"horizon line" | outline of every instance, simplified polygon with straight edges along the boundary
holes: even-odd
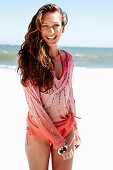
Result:
[[[106,47],[98,46],[100,47],[94,46],[72,46],[62,45],[64,46],[58,45],[58,47],[66,47],[79,48],[113,48],[113,47]],[[21,44],[0,44],[1,45],[14,46],[21,46]]]

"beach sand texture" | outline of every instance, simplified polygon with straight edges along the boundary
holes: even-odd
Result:
[[[82,139],[82,143],[80,147],[74,152],[73,170],[109,170],[113,170],[113,137],[112,133],[113,127],[112,119],[113,111],[113,68],[97,68],[93,69],[76,67],[73,73],[73,85],[74,95],[76,106],[77,116],[81,116],[81,120],[77,120],[78,124],[79,131]],[[14,170],[28,170],[28,164],[25,152],[25,148],[24,146],[25,142],[26,128],[26,119],[28,110],[27,105],[24,94],[23,89],[20,83],[20,79],[15,70],[16,69],[10,69],[0,68],[0,117],[0,130],[1,134],[0,147],[0,169],[3,170],[9,169]],[[49,166],[49,170],[52,170],[51,165],[51,160],[50,158]]]

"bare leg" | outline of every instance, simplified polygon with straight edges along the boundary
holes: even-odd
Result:
[[[53,149],[53,146],[52,148],[51,157],[52,155],[52,164],[53,170],[72,170],[73,159],[74,153],[75,143],[75,139],[72,143],[71,147],[73,151],[73,155],[72,158],[64,160],[63,161],[63,157],[62,156],[57,154],[56,152],[57,151]],[[69,142],[68,140],[69,144],[74,137],[74,128],[72,128],[72,129],[67,136],[68,136],[69,140]]]
[[[51,147],[49,142],[46,140],[33,140],[32,135],[31,137],[28,133],[28,144],[27,146],[27,141],[25,141],[25,149],[29,165],[29,169],[32,170],[48,170],[48,169],[50,154]]]

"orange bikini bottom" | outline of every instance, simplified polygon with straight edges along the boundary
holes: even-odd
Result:
[[[29,113],[28,111],[27,124],[27,131],[26,136],[27,146],[28,144],[28,134],[32,136],[34,140],[39,139],[46,140],[50,142],[51,144],[51,142],[47,137],[43,136],[43,135],[39,129],[40,128],[33,123],[32,122],[30,119]],[[63,137],[65,137],[71,130],[74,124],[74,117],[76,117],[72,115],[74,114],[69,114],[69,118],[65,121],[63,121],[62,125],[57,123],[56,125],[55,125],[58,130]],[[68,124],[70,128],[64,128],[67,127],[66,124],[67,120],[68,122]]]
[[[30,119],[29,112],[28,113],[27,122],[28,126],[27,124],[27,131],[26,136],[27,146],[28,144],[28,134],[32,136],[34,140],[38,139],[47,140],[51,143],[51,141],[49,139],[42,135],[42,133],[40,131],[38,126],[37,126],[33,123],[32,122]]]

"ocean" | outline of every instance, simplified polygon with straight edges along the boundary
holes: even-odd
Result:
[[[60,49],[65,50],[71,54],[73,54],[72,55],[74,59],[74,63],[75,67],[79,67],[96,68],[113,68],[113,48],[107,48],[83,47],[57,47]],[[17,66],[17,54],[20,48],[20,45],[0,45],[0,67],[5,67],[5,68],[13,66]]]

